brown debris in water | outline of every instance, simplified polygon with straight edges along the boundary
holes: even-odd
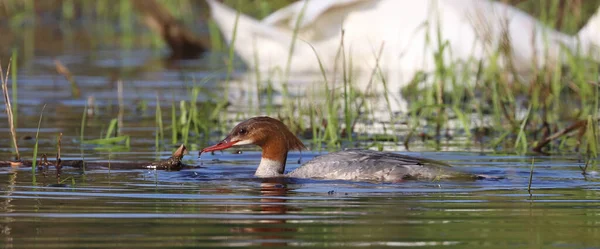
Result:
[[[188,151],[184,144],[181,144],[179,148],[173,153],[173,157],[178,157],[180,161],[180,159],[186,154],[188,154]]]
[[[187,165],[182,162],[184,155],[188,153],[186,146],[182,144],[168,159],[155,162],[85,162],[82,160],[62,160],[59,154],[57,154],[57,158],[58,162],[49,162],[46,155],[42,154],[39,165],[47,167],[50,166],[55,166],[59,175],[62,168],[67,167],[79,169],[83,169],[85,163],[86,169],[95,168],[103,168],[122,169],[126,170],[131,169],[153,169],[173,171],[177,171],[186,168],[194,168],[200,166]],[[6,167],[11,166],[12,161],[0,161],[0,167]],[[33,161],[22,161],[21,166],[31,167]]]
[[[180,170],[184,167],[186,167],[186,165],[181,162],[182,159],[184,155],[188,153],[188,151],[184,144],[181,144],[179,148],[172,154],[172,156],[167,159],[163,161],[152,163],[152,166],[156,167],[156,169],[162,169],[170,171],[173,170]]]
[[[154,32],[159,34],[171,49],[171,59],[179,59],[196,58],[202,53],[210,49],[210,42],[207,37],[198,37],[179,22],[171,14],[166,7],[154,0],[132,0],[131,2],[137,11],[142,14],[144,23]]]
[[[79,98],[80,96],[80,92],[79,88],[74,79],[73,76],[68,68],[62,64],[59,60],[54,60],[55,65],[57,73],[58,73],[64,76],[66,80],[70,83],[71,87],[72,94],[74,98]]]
[[[19,167],[23,165],[23,162],[21,161],[10,161],[10,166],[15,167]]]
[[[47,166],[51,165],[50,164],[47,159],[47,155],[46,154],[42,154],[40,157],[40,163],[38,165],[47,167]]]

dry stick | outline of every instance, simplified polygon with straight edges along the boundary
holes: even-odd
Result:
[[[62,166],[62,160],[60,158],[60,149],[62,137],[62,132],[60,133],[58,133],[58,142],[56,144],[56,168],[57,170],[61,168]]]
[[[59,133],[58,137],[57,146],[57,161],[58,163],[61,159],[61,145],[62,135],[64,134],[60,133]]]
[[[61,154],[61,147],[62,133],[59,133],[57,144],[57,149],[56,164],[55,166],[56,168],[57,180],[58,178],[60,182],[60,177],[62,165]]]
[[[590,159],[586,160],[586,162],[585,167],[581,167],[581,165],[579,165],[579,167],[582,171],[582,175],[584,175],[584,176],[588,174],[587,171],[590,161]]]
[[[12,63],[12,58],[11,58],[8,63],[6,75],[4,75],[4,71],[3,73],[1,62],[0,65],[0,78],[2,81],[2,89],[4,97],[5,104],[10,130],[12,137],[13,143],[15,147],[16,156],[16,160],[19,161],[20,159],[19,148],[18,150],[16,131],[14,126],[13,115],[10,99],[8,92],[7,84],[8,82],[8,77],[10,73],[10,67]]]
[[[118,95],[118,103],[119,107],[118,114],[117,136],[121,136],[121,132],[123,125],[124,108],[123,95],[123,84],[122,80],[119,80],[118,83],[117,87]]]
[[[532,197],[531,188],[533,175],[534,169],[534,165],[535,159],[532,159],[532,162],[530,172],[528,187],[528,192],[530,196],[531,199]]]
[[[533,149],[533,151],[537,152],[542,153],[542,148],[552,141],[575,130],[580,129],[586,126],[587,124],[587,120],[580,120],[568,127],[560,131],[555,133],[552,135],[547,137],[536,145]]]

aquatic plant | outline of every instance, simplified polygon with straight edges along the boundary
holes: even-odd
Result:
[[[33,150],[33,157],[31,169],[32,173],[32,174],[35,178],[35,174],[37,159],[38,145],[39,139],[39,131],[41,126],[42,116],[43,118],[43,113],[46,107],[46,105],[45,104],[40,112],[40,114],[37,129],[36,131],[35,142]]]
[[[87,140],[84,140],[83,143],[88,144],[94,144],[98,145],[109,146],[108,148],[117,148],[113,146],[122,142],[125,149],[130,147],[130,135],[117,135],[118,125],[118,118],[113,118],[110,122],[108,127],[103,138]]]
[[[81,120],[80,129],[80,143],[83,143],[84,139],[85,129],[87,120],[88,104],[86,103],[85,107],[84,107],[82,116]]]
[[[13,110],[11,106],[11,102],[8,91],[8,77],[10,73],[10,69],[12,62],[12,58],[11,58],[6,70],[6,76],[0,62],[0,79],[2,86],[2,93],[3,93],[6,112],[7,113],[11,136],[16,156],[16,161],[19,161],[21,159],[17,142],[17,138],[14,119]]]
[[[443,142],[452,143],[460,148],[470,149],[477,146],[483,150],[524,154],[532,151],[544,153],[557,152],[578,152],[592,156],[597,156],[599,95],[598,70],[590,59],[575,53],[564,52],[565,66],[553,62],[538,68],[536,60],[530,63],[535,70],[526,78],[519,76],[509,57],[513,48],[500,46],[496,51],[491,51],[485,60],[449,61],[452,57],[443,57],[451,44],[439,38],[442,30],[437,29],[425,34],[430,45],[437,53],[424,55],[434,57],[435,69],[431,72],[421,72],[412,79],[410,86],[402,90],[402,97],[410,104],[405,113],[393,112],[391,106],[397,93],[376,62],[371,74],[367,89],[360,89],[356,86],[361,83],[353,70],[352,57],[343,50],[344,40],[340,40],[339,54],[336,67],[341,79],[328,75],[317,52],[313,49],[318,60],[322,76],[315,85],[305,88],[307,95],[297,96],[288,88],[290,64],[282,65],[283,71],[263,73],[255,71],[256,94],[252,100],[261,99],[264,103],[243,111],[227,109],[229,117],[245,118],[251,115],[268,115],[281,118],[297,133],[312,141],[313,148],[351,146],[371,146],[379,149],[399,143],[409,149],[419,146],[435,150],[443,149]],[[157,149],[164,140],[164,133],[171,129],[171,143],[191,145],[200,140],[207,141],[213,133],[228,130],[227,124],[220,115],[229,105],[227,98],[236,69],[236,63],[233,46],[225,47],[216,26],[209,21],[210,38],[213,48],[223,51],[225,67],[215,72],[226,72],[221,94],[199,86],[190,87],[188,99],[172,101],[169,119],[162,120],[161,106],[167,107],[158,98],[155,113],[156,132],[155,143]],[[521,1],[518,6],[532,13],[549,26],[573,33],[595,9],[596,2],[566,2],[563,7],[560,1]],[[125,36],[137,31],[130,27],[135,20],[130,13],[131,5],[122,1],[115,4],[105,0],[93,2],[65,1],[58,10],[65,20],[76,17],[72,14],[87,13],[96,20],[115,20]],[[261,17],[284,5],[290,1],[224,1],[242,12]],[[194,23],[191,1],[159,1],[184,23]],[[13,122],[16,126],[17,65],[15,56],[11,65],[12,78]],[[123,143],[128,139],[114,133],[113,120],[100,140],[112,139],[110,143]],[[32,1],[7,1],[7,7],[17,13],[23,12]],[[99,142],[93,140],[85,141],[86,113],[82,118],[80,139],[82,143]],[[387,109],[383,115],[373,106],[376,101],[384,102]],[[368,130],[356,124],[381,124],[382,129]],[[290,59],[296,43],[305,41],[293,39],[286,56]],[[301,14],[295,21],[294,38],[297,38]],[[209,100],[199,104],[197,99],[202,94],[209,96]],[[372,53],[377,62],[382,54],[380,48]],[[216,77],[210,76],[198,81],[213,81]],[[233,44],[238,31],[236,26],[233,31]],[[65,73],[67,80],[72,83],[73,76]],[[15,24],[25,17],[14,16]],[[384,91],[375,92],[370,87],[378,87]],[[277,103],[277,96],[283,96],[282,103]],[[114,31],[107,31],[108,36],[115,36]],[[112,11],[111,6],[116,6],[120,11]],[[122,46],[128,46],[125,37]],[[141,46],[157,46],[143,43]],[[569,11],[578,8],[581,12]],[[142,32],[141,37],[150,35]]]
[[[13,120],[15,127],[17,126],[18,122],[18,86],[17,82],[18,72],[18,50],[15,48],[12,49],[11,62],[11,80],[12,84],[11,88],[12,94],[12,102],[11,104],[12,108]]]
[[[157,152],[160,148],[160,145],[163,140],[164,142],[164,130],[162,114],[160,103],[159,95],[157,92],[156,97],[156,101],[155,118],[156,126],[155,141],[155,145]]]

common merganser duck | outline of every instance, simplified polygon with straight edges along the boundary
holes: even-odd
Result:
[[[288,68],[293,72],[320,72],[321,64],[329,72],[340,72],[340,47],[343,42],[347,62],[352,61],[353,70],[370,72],[377,66],[388,74],[388,82],[400,81],[401,86],[408,83],[418,71],[433,72],[437,66],[435,58],[436,53],[442,52],[446,65],[455,65],[455,61],[487,62],[497,51],[509,51],[508,56],[498,55],[505,60],[510,60],[515,69],[530,72],[535,61],[539,66],[554,62],[563,62],[562,50],[566,49],[574,53],[578,50],[585,55],[592,45],[598,45],[599,36],[597,31],[600,26],[600,15],[594,15],[575,37],[547,27],[531,15],[501,1],[482,0],[476,1],[454,0],[408,1],[388,0],[331,0],[297,1],[260,20],[241,14],[237,17],[236,11],[215,0],[207,0],[213,18],[228,42],[249,67],[265,71]],[[287,58],[293,44],[292,58]]]
[[[434,160],[392,153],[358,149],[345,150],[318,156],[291,172],[284,174],[288,150],[302,150],[306,149],[302,142],[279,120],[268,117],[255,117],[244,121],[235,126],[225,139],[214,145],[203,149],[200,153],[222,150],[235,146],[254,144],[262,147],[262,157],[259,165],[255,173],[256,177],[278,177],[309,178],[339,180],[397,182],[409,179],[428,179],[467,178],[475,179],[480,177],[455,170],[448,164]]]

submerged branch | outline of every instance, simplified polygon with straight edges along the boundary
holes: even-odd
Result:
[[[195,168],[200,166],[187,165],[182,162],[183,156],[188,153],[187,148],[182,144],[168,159],[155,162],[89,162],[85,162],[86,170],[92,168],[106,168],[127,170],[138,169],[153,169],[173,171],[184,169],[182,168]],[[60,168],[69,167],[79,169],[83,169],[84,165],[84,160],[61,160],[57,153],[58,162],[49,162],[46,155],[44,153],[40,159],[40,166],[56,166],[58,171]],[[11,161],[0,161],[0,167],[7,167],[11,166]],[[30,167],[34,161],[28,161],[24,160],[21,166]]]

